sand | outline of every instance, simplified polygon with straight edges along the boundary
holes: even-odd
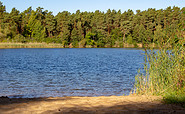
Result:
[[[15,98],[11,99],[6,97],[1,97],[0,100],[0,113],[3,114],[69,114],[113,114],[143,114],[154,113],[161,114],[165,113],[170,114],[185,114],[185,109],[180,106],[176,105],[168,104],[164,104],[162,101],[162,97],[150,96],[151,97],[145,96],[102,96],[98,97],[67,97],[45,98],[21,98],[17,99]]]

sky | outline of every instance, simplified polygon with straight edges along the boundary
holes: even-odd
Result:
[[[91,12],[98,10],[106,12],[109,9],[121,10],[123,12],[128,10],[129,9],[133,10],[134,12],[139,9],[142,10],[140,11],[146,10],[149,8],[164,9],[168,7],[169,6],[176,6],[181,7],[179,8],[185,7],[185,0],[0,0],[6,7],[6,11],[11,13],[11,9],[15,7],[15,8],[21,12],[32,6],[33,11],[34,10],[38,7],[40,7],[44,8],[44,10],[52,11],[55,16],[58,12],[66,11],[70,11],[68,12],[74,13],[78,10],[80,10],[82,12],[86,11]]]

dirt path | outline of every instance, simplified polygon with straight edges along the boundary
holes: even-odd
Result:
[[[183,114],[185,113],[185,109],[179,106],[167,104],[163,104],[161,101],[162,97],[158,97],[134,96],[114,96],[106,97],[102,96],[100,97],[71,97],[49,98],[44,98],[22,99],[18,99],[0,98],[0,113],[3,114],[41,114],[39,113],[46,114],[61,114],[70,113],[84,114],[88,113],[89,114],[112,114],[110,113],[118,114],[122,113],[137,114],[160,113],[158,114],[169,113]]]

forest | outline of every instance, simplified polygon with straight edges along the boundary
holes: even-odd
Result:
[[[123,12],[109,9],[105,12],[97,10],[94,12],[82,12],[78,9],[75,13],[71,13],[67,11],[60,12],[56,15],[53,15],[51,12],[40,7],[36,8],[36,11],[30,7],[22,12],[19,11],[14,7],[11,12],[6,12],[6,8],[1,1],[0,3],[0,42],[25,43],[43,43],[41,42],[50,43],[56,43],[61,44],[65,47],[123,47],[127,44],[131,44],[137,47],[139,43],[142,47],[159,42],[163,43],[168,42],[169,38],[174,38],[174,40],[169,42],[171,46],[176,40],[177,34],[180,31],[184,30],[185,18],[185,7],[181,8],[175,6],[157,10],[152,8],[150,8],[144,11],[138,10],[134,14],[134,11],[130,10]]]

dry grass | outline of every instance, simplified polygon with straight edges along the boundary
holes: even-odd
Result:
[[[0,48],[63,48],[63,45],[62,44],[50,43],[49,44],[45,43],[0,43]]]

